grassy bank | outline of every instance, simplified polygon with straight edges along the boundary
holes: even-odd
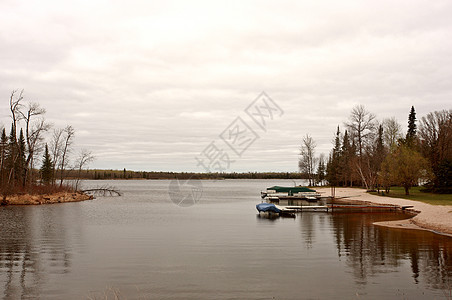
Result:
[[[422,192],[421,193],[422,187],[414,187],[409,190],[410,195],[405,195],[405,191],[403,187],[392,187],[389,194],[384,193],[385,197],[389,197],[406,199],[411,200],[418,201],[426,203],[433,205],[452,205],[452,194],[438,194]],[[377,195],[376,191],[375,193],[371,193],[371,194]],[[381,192],[380,195],[381,197]]]
[[[14,195],[8,196],[4,202],[2,202],[2,205],[33,205],[50,204],[72,202],[77,202],[81,201],[90,200],[94,198],[89,195],[78,192],[69,193],[65,192],[56,192],[58,193],[34,195],[28,194]]]

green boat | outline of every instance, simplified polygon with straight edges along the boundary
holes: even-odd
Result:
[[[311,201],[315,201],[320,199],[321,195],[315,190],[306,187],[300,186],[288,187],[276,186],[272,186],[261,192],[261,198],[270,200],[291,199],[298,199]]]

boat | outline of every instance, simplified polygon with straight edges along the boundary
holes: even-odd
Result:
[[[321,194],[314,190],[306,187],[300,186],[290,187],[274,186],[268,188],[264,191],[261,192],[261,197],[268,200],[272,201],[287,200],[299,200],[316,201],[321,198]]]
[[[269,212],[280,213],[281,211],[282,210],[278,208],[274,205],[276,204],[268,203],[261,203],[256,205],[256,209],[260,212]]]
[[[256,205],[256,209],[258,210],[260,214],[267,214],[271,216],[278,216],[291,217],[295,217],[294,210],[289,210],[283,207],[280,207],[272,203],[261,203]]]

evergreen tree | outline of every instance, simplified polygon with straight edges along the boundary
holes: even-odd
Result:
[[[356,170],[357,159],[358,161],[357,154],[357,147],[354,139],[352,139],[352,143],[350,149],[350,159],[348,167],[350,170],[350,187],[352,187],[354,182],[358,181],[359,180],[359,176],[358,178]]]
[[[379,174],[383,176],[380,171],[381,171],[382,167],[382,163],[385,158],[386,154],[385,148],[384,146],[383,125],[378,126],[378,134],[375,142],[375,146],[373,150],[371,162],[371,169],[370,171],[375,175],[375,179],[376,181],[372,184],[375,184],[378,190],[379,188],[379,184],[383,184],[379,177],[378,179]]]
[[[321,185],[322,185],[323,180],[325,180],[326,174],[326,168],[324,160],[324,157],[322,153],[319,158],[319,162],[317,170],[317,183]]]
[[[384,152],[383,135],[383,125],[380,125],[378,129],[378,134],[376,142],[376,152],[379,154]]]
[[[376,140],[376,144],[374,152],[374,158],[376,166],[376,170],[377,172],[380,170],[381,164],[386,155],[386,150],[384,144],[384,136],[383,127],[381,124],[378,129],[378,135]]]
[[[412,146],[414,141],[415,141],[417,128],[416,121],[416,114],[414,106],[412,106],[409,114],[408,121],[408,130],[406,136],[406,141],[409,146]]]
[[[341,151],[340,130],[338,125],[336,135],[334,142],[335,145],[329,157],[329,160],[327,166],[327,174],[326,178],[331,185],[336,186],[339,184],[340,178],[340,169]]]
[[[8,142],[8,138],[6,134],[5,128],[3,128],[2,133],[0,140],[0,178],[1,182],[0,183],[1,185],[5,184],[5,179],[6,179],[5,175],[6,171],[6,162],[7,152]]]
[[[343,138],[342,146],[341,151],[341,158],[340,167],[342,171],[340,172],[342,173],[341,180],[345,186],[346,184],[347,186],[347,182],[351,177],[352,169],[350,165],[351,165],[351,160],[353,153],[351,152],[352,148],[351,148],[349,135],[347,130],[346,129]]]
[[[340,138],[340,129],[338,125],[335,139],[335,146],[333,150],[333,154],[334,153],[338,155],[340,154],[341,145]]]
[[[17,150],[18,150],[16,163],[15,164],[15,168],[16,180],[24,186],[25,184],[25,178],[26,172],[25,168],[26,164],[26,154],[25,156],[26,146],[25,140],[22,128],[20,131],[19,138],[17,141]]]
[[[434,186],[435,187],[434,191],[440,193],[446,193],[451,194],[452,192],[452,161],[445,159],[435,168],[434,173],[435,177]]]
[[[10,134],[8,138],[7,155],[6,159],[6,163],[7,181],[9,185],[14,185],[15,171],[15,164],[17,157],[17,144],[16,133],[14,125],[12,123]]]
[[[46,184],[50,184],[53,180],[53,164],[49,153],[47,144],[46,143],[42,166],[41,169],[41,173],[42,183]]]
[[[344,152],[348,152],[350,148],[350,141],[349,137],[348,132],[346,129],[343,137],[342,148],[343,153]]]

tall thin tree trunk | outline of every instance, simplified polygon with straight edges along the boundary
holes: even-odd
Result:
[[[361,177],[362,180],[367,190],[368,188],[369,190],[369,187],[364,175],[360,166],[358,165],[357,164],[357,168]]]

